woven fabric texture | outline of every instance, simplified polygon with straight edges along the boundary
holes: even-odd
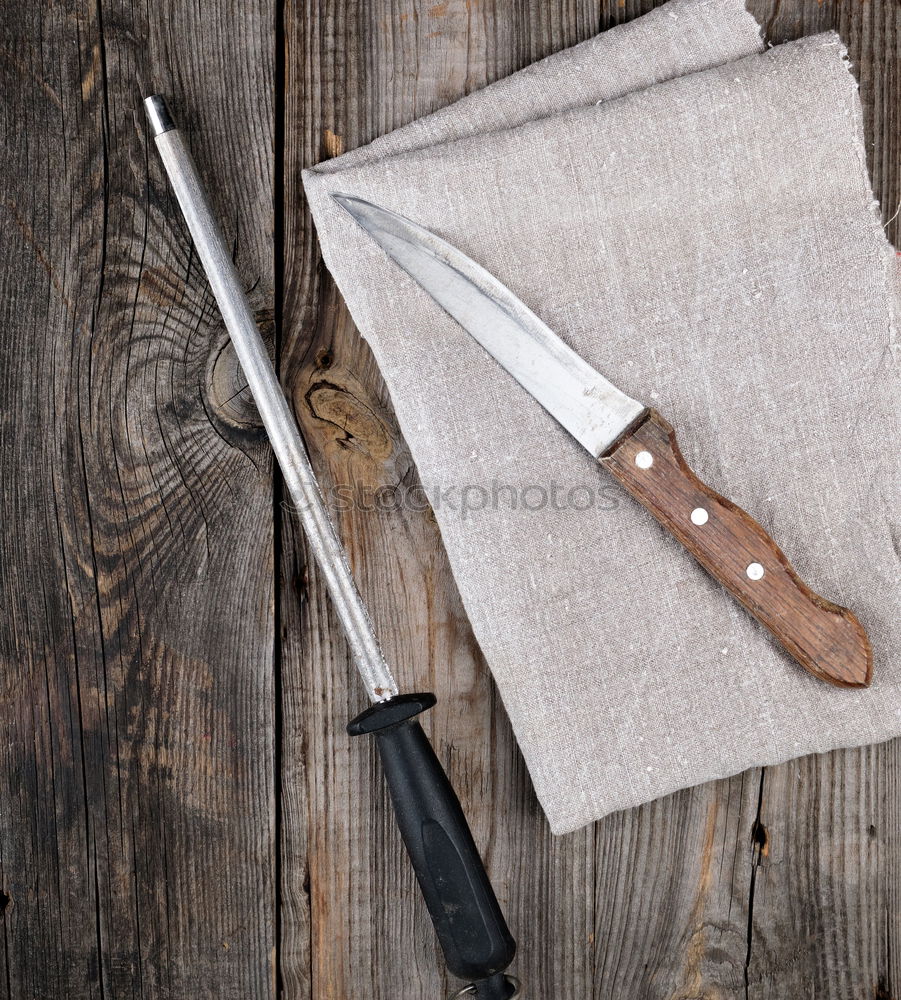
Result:
[[[859,94],[837,35],[819,35],[765,51],[757,25],[739,0],[673,0],[645,16],[532,66],[427,118],[303,174],[325,259],[379,365],[433,508],[464,604],[506,706],[543,808],[557,833],[687,786],[809,753],[883,740],[901,733],[901,606],[899,602],[899,382],[892,323],[898,269],[869,186]],[[588,361],[633,397],[657,408],[674,424],[685,456],[701,478],[747,510],[769,531],[811,588],[858,613],[875,649],[875,683],[864,691],[837,690],[811,678],[461,329],[377,248],[329,197],[333,191],[353,193],[410,217],[458,246],[501,279]]]

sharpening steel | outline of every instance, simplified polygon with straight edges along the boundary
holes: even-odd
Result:
[[[458,977],[474,981],[456,994],[483,1000],[510,1000],[518,994],[517,980],[504,973],[516,950],[458,800],[416,716],[436,703],[431,693],[401,694],[387,665],[361,597],[352,578],[346,556],[329,517],[297,425],[270,360],[239,277],[190,154],[162,96],[156,95],[147,98],[144,105],[158,150],[223,317],[291,497],[345,633],[350,649],[373,705],[348,725],[350,735],[372,734],[376,739],[398,822],[450,970]]]

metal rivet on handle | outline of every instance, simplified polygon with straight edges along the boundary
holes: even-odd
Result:
[[[635,457],[635,463],[640,469],[645,470],[650,468],[653,464],[653,455],[648,451],[644,450],[637,453]]]
[[[700,526],[706,524],[709,518],[708,511],[702,507],[697,507],[691,513],[690,518],[693,524]]]
[[[757,562],[753,562],[747,566],[746,573],[748,578],[754,581],[760,580],[764,575],[765,571],[763,566]]]

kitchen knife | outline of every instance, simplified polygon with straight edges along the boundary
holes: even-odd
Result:
[[[401,694],[385,660],[321,495],[298,428],[270,360],[239,277],[192,158],[162,96],[154,95],[144,101],[154,139],[281,469],[285,483],[344,630],[354,660],[373,704],[347,725],[350,735],[371,734],[376,742],[400,830],[451,973],[472,982],[454,994],[482,1000],[512,1000],[520,991],[516,980],[504,972],[513,959],[516,949],[456,794],[416,717],[436,704],[433,693]]]
[[[872,654],[868,637],[854,613],[814,593],[797,575],[785,555],[762,527],[744,511],[701,482],[681,455],[672,426],[655,410],[633,400],[588,365],[507,288],[480,265],[434,233],[404,217],[346,193],[332,196],[398,265],[495,358],[614,478],[668,530],[779,642],[811,674],[838,687],[867,687],[872,675]]]

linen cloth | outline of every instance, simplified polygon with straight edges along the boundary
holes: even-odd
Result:
[[[557,834],[689,785],[813,752],[884,740],[901,732],[898,492],[899,382],[892,321],[897,266],[869,186],[859,95],[838,36],[826,33],[765,51],[757,25],[739,0],[673,0],[648,15],[547,59],[439,112],[303,174],[324,257],[384,375],[401,426],[431,501],[467,613],[494,675],[550,826]],[[812,589],[858,613],[875,647],[875,678],[868,691],[837,690],[809,676],[460,328],[331,201],[335,190],[355,194],[408,216],[443,236],[498,276],[584,358],[630,395],[659,409],[675,426],[683,452],[699,476],[761,521]],[[442,489],[468,487],[472,510],[442,501]]]

